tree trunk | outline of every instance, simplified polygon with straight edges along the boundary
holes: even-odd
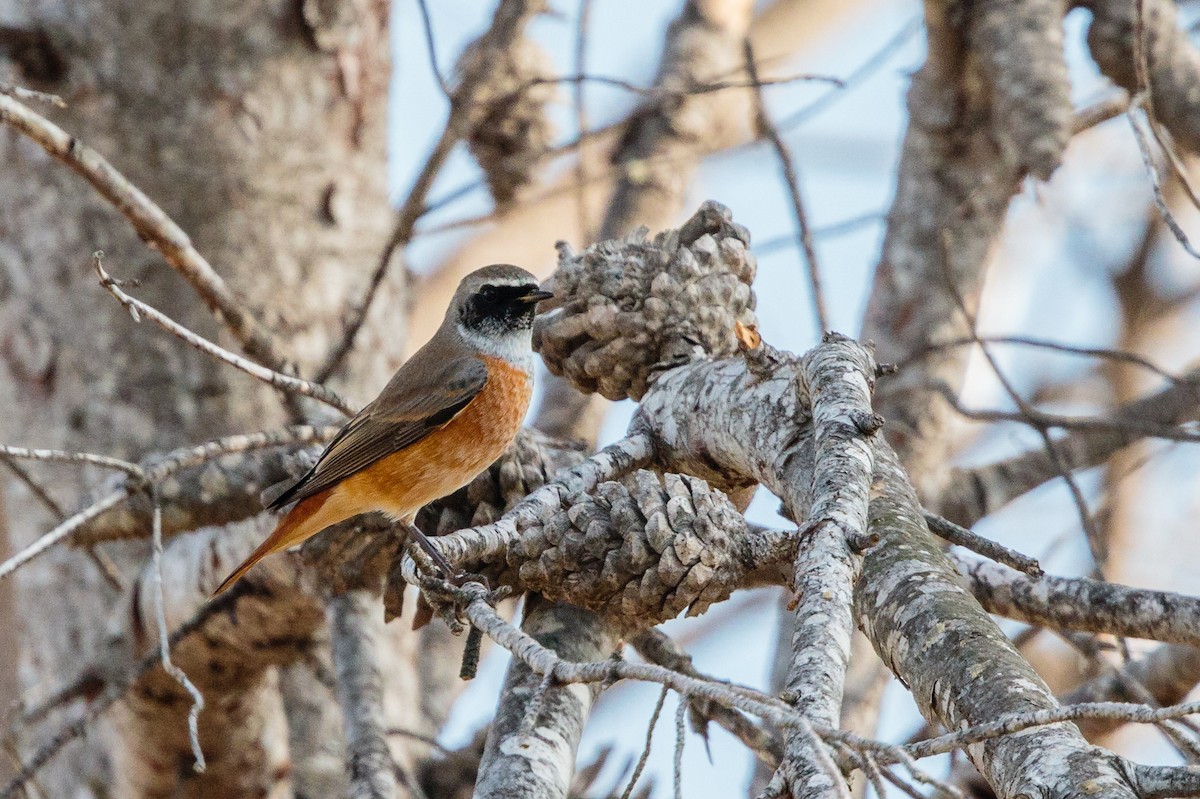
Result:
[[[0,0],[0,21],[44,33],[55,71],[23,54],[3,78],[60,94],[69,106],[52,114],[58,124],[101,153],[177,221],[230,286],[277,336],[283,351],[305,374],[337,340],[341,310],[357,295],[388,234],[384,113],[389,64],[386,3],[374,0],[345,3],[207,0],[183,4],[140,0]],[[193,330],[231,347],[233,343],[183,280],[84,181],[9,128],[0,132],[0,323],[0,441],[98,452],[136,460],[147,453],[283,422],[286,414],[276,394],[154,329],[138,325],[98,287],[89,264],[92,251],[104,249],[107,268],[117,279],[141,281],[132,291]],[[16,575],[17,615],[24,623],[19,656],[21,681],[29,698],[45,696],[71,680],[83,666],[76,654],[101,651],[105,628],[122,631],[132,620],[110,613],[125,605],[78,550],[57,550]],[[83,796],[81,787],[110,785],[110,753],[139,737],[123,730],[114,735],[92,734],[42,778],[49,795]],[[343,376],[348,394],[361,398],[375,391],[400,356],[397,326],[367,323]],[[46,529],[45,513],[6,476],[9,545],[22,546]],[[37,470],[51,492],[70,510],[102,477],[95,470],[56,466]],[[278,777],[260,735],[260,752],[209,751],[209,774],[219,774],[226,756],[249,770],[248,780],[268,790]],[[186,749],[175,763],[157,765],[168,777],[155,788],[171,792],[180,774],[202,796],[206,779],[194,777]],[[149,554],[144,542],[112,548],[128,585]],[[398,278],[375,308],[393,317],[403,285]],[[251,705],[277,689],[265,685],[243,696]],[[175,720],[184,725],[186,704]]]

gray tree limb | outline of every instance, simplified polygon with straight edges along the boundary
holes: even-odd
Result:
[[[1145,638],[1170,643],[1200,646],[1200,598],[1169,592],[1135,588],[1093,579],[1046,576],[1036,579],[989,561],[956,552],[952,557],[959,571],[966,577],[969,589],[989,612],[1011,618],[1061,629],[1106,633],[1128,637]]]
[[[882,658],[909,688],[922,713],[952,729],[1005,714],[1057,708],[1055,698],[972,597],[959,584],[955,571],[926,529],[920,507],[893,453],[878,441],[876,469],[877,496],[870,505],[870,532],[879,534],[881,543],[865,553],[862,575],[856,587],[855,613]],[[796,503],[788,500],[811,468],[812,442],[808,424],[759,424],[760,415],[801,421],[808,415],[794,387],[795,366],[781,353],[775,365],[755,375],[744,361],[725,360],[679,368],[660,377],[644,400],[637,416],[654,432],[659,456],[671,468],[761,477],[785,496],[785,507],[795,511]],[[1073,796],[1082,778],[1117,795],[1132,796],[1133,789],[1114,766],[1115,759],[1092,750],[1072,726],[1057,723],[1020,736],[998,739],[972,749],[972,759],[1002,799],[1036,791],[1043,796]],[[708,411],[701,420],[689,410],[700,405]]]
[[[862,564],[857,549],[866,543],[868,498],[874,467],[873,447],[868,438],[876,433],[883,421],[870,410],[875,373],[874,359],[859,344],[835,334],[827,334],[823,343],[804,356],[801,374],[812,404],[815,445],[815,463],[811,489],[812,494],[794,564],[795,628],[785,689],[814,725],[834,728],[838,725],[854,624],[852,616],[853,588]],[[824,767],[826,753],[812,749],[823,745],[815,736],[791,729],[787,737],[783,777],[796,799],[849,796],[849,789],[840,773]]]
[[[915,497],[894,454],[881,442],[877,451],[877,494],[870,504],[871,531],[879,535],[881,543],[864,554],[864,565],[856,593],[856,614],[883,659],[909,689],[923,715],[949,729],[993,719],[998,715],[1056,709],[1059,705],[1045,684],[958,581],[953,567],[927,529]],[[972,761],[1001,799],[1023,796],[1075,797],[1083,784],[1108,796],[1136,796],[1135,789],[1118,766],[1119,759],[1089,746],[1073,725],[1054,723],[1023,735],[1002,737],[967,749]]]
[[[980,467],[953,470],[938,500],[939,512],[948,519],[966,527],[997,511],[1013,500],[1059,475],[1060,471],[1044,447],[1038,447]],[[1131,403],[1111,414],[1118,420],[1123,418],[1163,425],[1173,425],[1196,419],[1200,409],[1200,369],[1193,369],[1162,390]],[[1116,452],[1146,437],[1145,430],[1134,427],[1126,429],[1115,428],[1072,431],[1055,441],[1055,446],[1063,462],[1072,470],[1085,469],[1103,463]]]
[[[328,613],[333,664],[337,682],[337,697],[342,710],[345,733],[351,799],[397,799],[398,790],[391,753],[386,738],[387,726],[383,714],[383,676],[380,671],[379,650],[383,643],[383,616],[381,603],[367,591],[355,590],[333,597],[329,602]]]

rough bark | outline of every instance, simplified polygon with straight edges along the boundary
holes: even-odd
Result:
[[[1119,0],[1087,0],[1079,4],[1092,9],[1093,17],[1087,39],[1092,56],[1104,74],[1131,93],[1148,90],[1155,117],[1163,123],[1180,144],[1194,152],[1200,150],[1200,126],[1197,122],[1197,114],[1200,110],[1200,54],[1189,40],[1186,32],[1179,27],[1175,4],[1161,0],[1147,0],[1137,3],[1126,3]],[[1139,85],[1137,55],[1145,59],[1145,85]],[[1135,34],[1140,28],[1143,38],[1140,48],[1135,43]],[[1135,22],[1138,9],[1143,14],[1141,23]]]
[[[990,254],[1001,230],[1008,204],[1027,168],[1051,169],[1065,145],[1070,106],[1062,49],[1061,5],[1053,0],[1033,0],[1017,3],[983,3],[960,15],[941,2],[927,2],[925,15],[929,44],[927,60],[913,80],[908,96],[909,124],[902,151],[896,192],[863,326],[862,339],[874,341],[880,363],[896,363],[938,341],[958,338],[971,332],[958,304],[976,308]],[[874,406],[889,421],[885,432],[926,503],[937,498],[953,442],[945,433],[953,413],[930,387],[940,381],[956,393],[961,385],[969,351],[959,348],[945,350],[881,385]]]
[[[296,799],[317,799],[324,797],[348,795],[349,783],[345,766],[345,746],[340,708],[333,699],[333,684],[327,636],[320,636],[314,642],[310,661],[293,663],[280,670],[280,690],[287,720],[289,757],[291,765],[291,788]]]
[[[201,776],[193,772],[186,717],[192,700],[185,690],[159,667],[138,678],[116,712],[121,741],[113,749],[117,796],[171,797],[238,796],[272,791],[285,764],[279,728],[279,697],[272,682],[264,679],[271,667],[295,660],[309,645],[310,637],[323,623],[321,607],[301,591],[293,565],[277,561],[255,575],[222,613],[214,615],[172,648],[172,660],[195,683],[205,697],[205,709],[200,717],[200,743],[208,768]],[[221,554],[244,556],[263,533],[261,526],[245,525],[235,534],[214,529],[173,541],[164,558],[165,608],[169,630],[190,619],[203,604],[218,575],[197,567],[197,563],[221,561]],[[122,663],[136,663],[154,644],[154,576],[148,566],[136,581],[124,607],[116,612],[122,634],[103,649],[100,671],[120,669]]]
[[[976,602],[960,585],[952,566],[925,527],[919,504],[893,453],[880,441],[876,453],[877,492],[870,505],[870,533],[880,536],[880,543],[865,553],[862,574],[855,588],[855,613],[882,658],[911,691],[923,715],[952,729],[1005,714],[1058,708],[1053,695]],[[638,416],[656,436],[658,455],[671,467],[712,474],[753,474],[786,497],[812,465],[811,430],[794,420],[804,419],[807,411],[788,377],[796,372],[781,353],[772,368],[753,375],[745,362],[726,360],[680,368],[663,376],[644,400]],[[1089,747],[1073,726],[1058,724],[970,748],[971,758],[1001,798],[1029,795],[1078,796],[1080,783],[1099,786],[1115,795],[1133,796],[1133,789],[1113,758]],[[761,424],[760,416],[793,419],[791,435],[784,434],[784,425]],[[699,405],[707,409],[703,421],[689,412]]]
[[[186,4],[118,0],[36,3],[7,0],[0,15],[42,32],[63,68],[47,75],[18,62],[5,77],[63,95],[69,107],[53,114],[59,125],[100,152],[176,221],[252,314],[287,342],[286,355],[305,369],[327,346],[326,336],[364,271],[345,266],[370,263],[387,235],[383,110],[389,59],[383,7],[369,2],[347,4],[331,17],[305,17],[298,5],[279,3],[253,7],[217,0]],[[86,262],[91,251],[105,249],[112,274],[142,281],[136,293],[193,330],[219,341],[225,334],[188,285],[155,252],[148,251],[127,222],[74,173],[48,160],[38,147],[7,128],[0,137],[6,179],[0,183],[0,331],[19,346],[4,348],[0,397],[9,411],[0,422],[0,441],[107,453],[128,459],[284,419],[276,395],[156,331],[135,326],[126,311],[97,288]],[[29,689],[53,690],[55,681],[30,682],[83,652],[100,651],[112,600],[93,566],[78,552],[60,551],[20,572],[15,585],[24,625],[19,659]],[[114,735],[99,731],[42,780],[52,795],[93,795],[93,787],[111,784],[109,754],[126,763],[139,757],[127,744],[152,739],[168,764],[190,756],[176,732],[184,726],[185,703],[169,714],[124,713]],[[367,395],[398,353],[392,325],[377,329],[374,319],[346,378],[354,394]],[[57,495],[75,501],[97,483],[97,474],[46,471],[46,482]],[[229,701],[245,703],[247,716],[278,713],[278,701],[259,679]],[[260,786],[274,778],[260,746],[247,746],[243,779]],[[23,507],[13,507],[10,541],[24,545],[39,531]],[[140,568],[145,548],[124,548],[117,556],[128,579]],[[243,733],[211,729],[213,747],[246,739]],[[201,794],[211,778],[170,771]],[[393,309],[402,284],[387,286]],[[168,740],[183,747],[167,753]]]
[[[870,506],[870,529],[881,542],[866,553],[854,604],[860,623],[882,658],[908,688],[925,718],[951,729],[994,719],[997,715],[1054,709],[1059,706],[1051,692],[979,605],[956,580],[952,566],[927,530],[914,494],[894,454],[881,444],[877,452],[876,479],[881,485]],[[1115,756],[1090,747],[1073,725],[1061,723],[1038,728],[1020,736],[1008,736],[967,748],[971,760],[1001,799],[1035,795],[1049,797],[1085,797],[1100,791],[1112,797],[1137,795]]]

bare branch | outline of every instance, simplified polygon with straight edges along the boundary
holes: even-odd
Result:
[[[876,365],[868,352],[847,338],[827,333],[823,343],[806,355],[802,362],[803,381],[811,398],[815,446],[811,501],[794,566],[795,630],[785,691],[796,698],[806,718],[816,725],[835,729],[838,723],[854,624],[852,616],[853,587],[862,566],[857,550],[867,545],[867,510],[875,459],[869,438],[877,433],[883,421],[870,410]],[[839,772],[824,765],[829,756],[810,728],[789,732],[784,765],[786,783],[795,799],[850,796],[849,789]]]
[[[1055,444],[1065,464],[1071,469],[1083,469],[1102,463],[1115,452],[1144,437],[1149,425],[1159,429],[1195,419],[1200,407],[1200,369],[1193,369],[1166,388],[1117,410],[1111,416],[1112,424],[1096,425],[1055,440]],[[1001,508],[1009,502],[1056,476],[1059,470],[1043,447],[969,470],[954,469],[936,510],[949,519],[964,526],[970,525]]]
[[[261,491],[285,479],[298,476],[318,453],[316,447],[332,438],[340,428],[301,425],[292,427],[226,437],[195,447],[185,447],[162,456],[155,455],[144,459],[141,465],[149,481],[159,483],[164,535],[168,537],[209,525],[219,525],[243,520],[262,513]],[[74,543],[85,544],[125,538],[145,538],[150,527],[152,506],[145,491],[137,491],[124,502],[89,521],[73,537]]]
[[[146,487],[157,484],[184,470],[227,455],[235,455],[257,449],[320,439],[329,436],[331,432],[305,426],[285,430],[234,436],[174,451],[146,466],[140,467],[141,473],[127,478],[102,498],[64,521],[19,552],[0,564],[0,580],[57,544],[85,529],[94,521],[102,518],[113,509],[144,491]],[[117,524],[123,530],[127,524],[138,530],[137,524],[124,516]],[[151,519],[146,519],[138,534],[145,536]],[[144,511],[148,517],[154,508],[150,505]],[[262,508],[259,504],[254,513]]]
[[[926,511],[923,515],[931,533],[952,544],[963,547],[997,562],[1018,570],[1033,577],[1040,577],[1043,573],[1037,560],[978,535],[969,530]]]
[[[877,487],[870,506],[871,531],[879,533],[880,543],[865,553],[862,575],[856,588],[855,609],[878,652],[909,689],[923,715],[949,729],[958,730],[1001,715],[1054,714],[1062,711],[1049,689],[963,587],[951,565],[926,530],[912,490],[908,487],[894,455],[879,441],[876,462]],[[1134,796],[1132,789],[1112,758],[1092,749],[1073,726],[1052,723],[1026,735],[999,738],[967,751],[972,761],[1001,797],[1016,797],[1033,790],[1044,796],[1071,796],[1080,780],[1093,780],[1112,796]]]
[[[133,477],[140,478],[143,474],[141,467],[125,460],[97,454],[46,449],[33,449],[4,445],[0,445],[0,454],[14,458],[65,463],[88,464],[110,469],[121,471]]]
[[[484,53],[472,61],[462,73],[451,97],[450,109],[445,126],[397,213],[394,228],[367,283],[362,299],[350,307],[338,342],[331,350],[316,373],[315,381],[322,384],[334,373],[352,347],[396,254],[402,253],[412,238],[416,224],[427,210],[427,196],[451,152],[466,133],[467,116],[474,102],[477,87],[487,76],[490,63],[488,53],[500,54],[520,35],[529,19],[543,9],[545,0],[501,0],[494,14],[491,26],[472,46]]]
[[[382,607],[367,591],[357,590],[336,596],[330,601],[328,614],[334,666],[337,677],[337,696],[341,706],[346,739],[351,799],[395,799],[398,793],[393,761],[386,741],[387,727],[383,715],[383,691],[378,649],[382,646]]]
[[[1170,706],[1182,701],[1200,681],[1200,649],[1194,646],[1179,644],[1163,644],[1141,657],[1100,675],[1075,689],[1061,699],[1066,705],[1108,701],[1128,702],[1137,701],[1144,702],[1146,692],[1158,706]],[[1079,722],[1080,730],[1091,739],[1110,733],[1121,723],[1098,719],[1086,719]]]
[[[707,740],[707,725],[710,721],[716,723],[744,744],[763,762],[774,768],[778,766],[783,756],[782,742],[739,712],[715,703],[693,699],[688,702],[692,715],[693,728]],[[634,637],[630,643],[642,657],[651,662],[693,677],[704,677],[693,665],[692,658],[676,646],[674,642],[657,628],[651,628]]]
[[[1046,626],[1089,632],[1099,632],[1194,646],[1200,645],[1200,598],[1167,592],[1133,588],[1093,579],[1045,576],[1035,579],[988,561],[955,553],[952,557],[959,571],[967,577],[969,588],[989,612]]]
[[[1149,90],[1155,117],[1164,124],[1178,142],[1193,152],[1200,151],[1200,125],[1197,121],[1200,99],[1196,88],[1200,83],[1200,55],[1184,31],[1179,28],[1177,11],[1173,3],[1162,0],[1140,0],[1136,3],[1119,0],[1094,0],[1089,3],[1093,16],[1087,39],[1092,56],[1103,73],[1132,95],[1144,90]]]
[[[756,111],[755,116],[759,134],[768,140],[775,151],[781,166],[783,179],[792,205],[797,225],[797,236],[808,267],[809,284],[819,336],[831,329],[821,283],[820,270],[810,224],[800,190],[799,177],[791,155],[781,137],[767,110],[751,44],[747,37],[744,47],[747,68],[754,90]]]
[[[1137,765],[1133,770],[1132,778],[1142,799],[1166,799],[1170,797],[1193,797],[1200,796],[1200,766],[1155,766]]]
[[[155,616],[160,662],[163,670],[184,688],[192,699],[187,718],[188,735],[194,760],[193,769],[200,774],[206,770],[205,758],[199,741],[198,720],[205,704],[203,695],[182,669],[173,663],[170,654],[170,643],[165,611],[165,602],[163,592],[163,545],[161,505],[158,500],[157,490],[152,490],[154,497],[152,554]]]

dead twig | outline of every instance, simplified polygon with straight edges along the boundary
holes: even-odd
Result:
[[[223,362],[283,392],[306,396],[330,406],[349,416],[357,412],[352,405],[325,386],[267,368],[227,350],[193,332],[146,303],[131,296],[121,288],[123,283],[111,277],[103,267],[103,251],[93,253],[93,264],[101,286],[128,309],[135,322],[139,322],[145,317],[194,348]]]

